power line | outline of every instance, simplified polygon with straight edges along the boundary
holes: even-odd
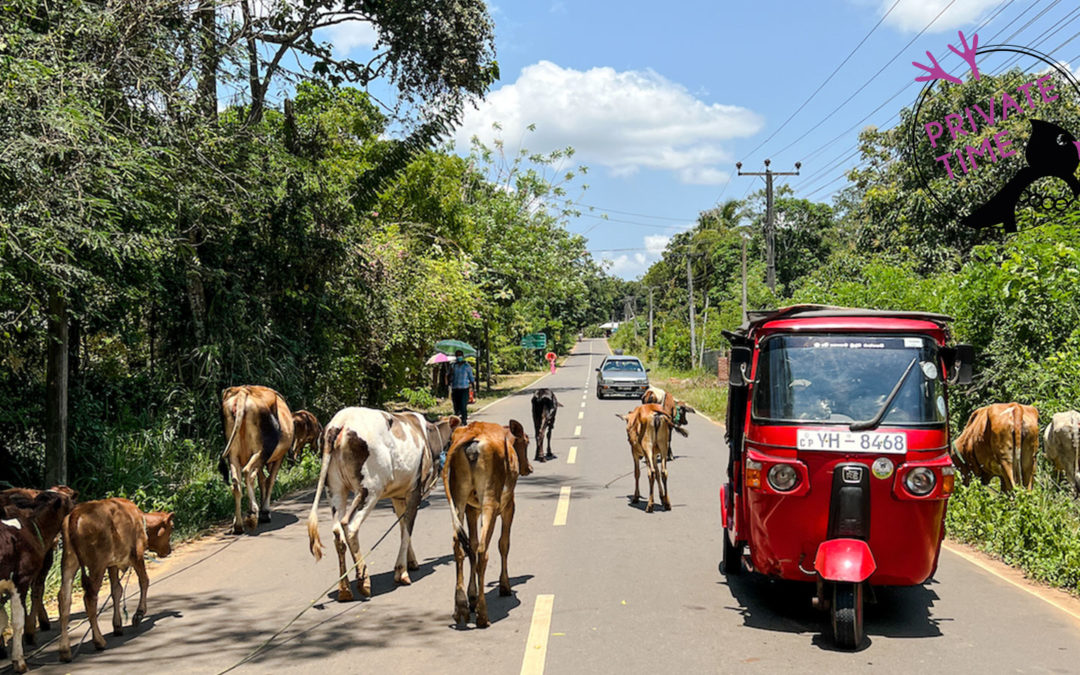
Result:
[[[901,0],[896,0],[888,10],[871,29],[848,54],[843,60],[830,74],[803,102],[784,122],[765,139],[750,151],[744,154],[748,156],[754,154],[786,127],[787,125],[832,79],[892,12]]]
[[[644,214],[617,210],[599,206],[581,203],[579,205],[587,208],[599,210],[617,214],[644,218],[648,218],[681,222],[685,222],[689,220],[693,221],[697,218],[688,219],[666,216]]]
[[[616,223],[648,228],[666,229],[680,231],[692,226],[696,222],[696,218],[692,221],[682,221],[686,224],[682,226],[667,225],[652,223],[645,223],[606,217],[599,215],[581,213],[580,217],[592,218],[605,222]]]

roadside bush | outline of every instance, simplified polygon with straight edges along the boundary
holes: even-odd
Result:
[[[1080,505],[1071,493],[1071,488],[1058,484],[1047,463],[1041,456],[1033,490],[1015,490],[1011,495],[999,492],[996,481],[985,487],[977,479],[967,483],[957,482],[957,488],[949,503],[946,527],[949,536],[978,548],[1024,570],[1031,578],[1061,587],[1073,593],[1080,593]]]
[[[435,407],[438,403],[435,397],[427,389],[419,389],[403,388],[397,397],[404,400],[410,408],[417,409],[427,409]]]

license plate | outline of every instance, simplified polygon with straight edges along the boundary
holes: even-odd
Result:
[[[799,450],[817,451],[883,453],[903,453],[907,451],[906,434],[896,432],[856,432],[828,429],[797,429],[797,445]]]

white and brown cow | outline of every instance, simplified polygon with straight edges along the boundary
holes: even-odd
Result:
[[[293,442],[293,416],[283,398],[275,391],[264,386],[244,385],[225,389],[222,393],[222,408],[223,424],[227,442],[218,467],[232,489],[235,505],[233,531],[239,535],[245,528],[254,530],[258,522],[269,522],[271,493],[279,470]],[[242,489],[246,486],[250,502],[250,513],[245,519],[241,517]],[[261,494],[261,503],[256,500],[254,486],[257,477]]]
[[[687,423],[687,414],[697,411],[684,401],[678,400],[663,389],[656,386],[650,386],[643,394],[641,398],[642,404],[654,403],[662,406],[664,413],[670,417],[676,427],[684,427]],[[668,461],[674,460],[675,456],[669,441],[667,456]]]
[[[1062,472],[1073,485],[1077,492],[1080,493],[1080,412],[1071,410],[1054,414],[1044,433],[1044,446],[1046,455],[1058,471]]]
[[[411,544],[411,536],[416,515],[421,500],[438,479],[440,455],[449,447],[452,431],[461,423],[458,417],[450,416],[432,423],[416,412],[392,413],[368,408],[350,407],[338,412],[326,427],[323,437],[322,466],[314,500],[308,520],[309,547],[317,561],[322,558],[322,546],[318,529],[318,509],[322,491],[326,487],[331,503],[335,544],[339,561],[339,575],[346,575],[345,548],[347,544],[357,568],[356,576],[359,593],[365,597],[371,594],[370,579],[359,548],[358,530],[380,499],[390,498],[400,521],[401,543],[395,567],[395,581],[406,586],[411,583],[408,571],[417,569],[418,565]],[[353,599],[347,578],[341,578],[339,585],[338,601],[349,601]]]

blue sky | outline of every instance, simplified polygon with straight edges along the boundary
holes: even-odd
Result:
[[[586,234],[595,257],[610,260],[612,274],[635,279],[658,257],[671,234],[692,224],[698,213],[725,199],[740,198],[762,186],[761,179],[733,176],[737,160],[749,171],[762,170],[764,158],[771,158],[773,170],[788,171],[801,160],[802,176],[787,180],[799,196],[825,201],[845,184],[841,174],[859,161],[854,154],[858,131],[868,125],[891,127],[898,109],[912,103],[919,89],[912,60],[924,61],[930,49],[948,71],[962,72],[967,66],[947,50],[947,43],[958,44],[956,30],[979,31],[981,46],[1008,42],[1035,47],[1075,66],[1080,60],[1080,8],[1074,0],[847,0],[674,1],[664,4],[637,1],[498,0],[488,5],[496,25],[497,51],[502,77],[478,109],[469,113],[457,138],[462,144],[474,133],[491,138],[491,121],[498,121],[508,150],[523,144],[536,153],[573,145],[577,160],[590,167],[583,204],[599,208],[569,223],[569,230]],[[780,127],[834,71],[865,37],[865,42],[787,125]],[[608,212],[609,222],[595,217]]]

